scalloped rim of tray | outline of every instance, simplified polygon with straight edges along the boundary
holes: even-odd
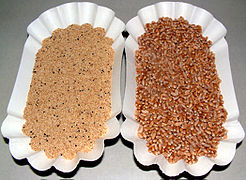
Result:
[[[126,118],[121,127],[121,133],[124,139],[128,140],[134,144],[134,154],[136,158],[141,164],[146,165],[157,164],[162,172],[169,176],[176,176],[185,171],[195,176],[200,176],[209,172],[212,168],[214,164],[221,165],[229,164],[232,160],[236,151],[236,144],[241,141],[242,141],[245,135],[243,129],[238,120],[239,112],[234,89],[230,67],[228,48],[227,43],[225,39],[226,31],[225,27],[207,11],[201,8],[186,3],[178,2],[162,2],[139,9],[137,16],[131,19],[126,25],[126,29],[129,33],[125,46],[127,62],[126,65],[126,85],[125,96],[123,104],[123,113]],[[157,21],[159,17],[169,17],[173,19],[179,17],[182,16],[192,24],[201,25],[203,32],[203,36],[207,36],[213,43],[211,49],[215,54],[215,61],[218,74],[222,81],[220,87],[224,100],[224,106],[228,113],[228,117],[223,126],[228,130],[227,139],[219,142],[217,154],[217,158],[208,158],[204,156],[200,157],[197,163],[192,164],[188,164],[181,160],[171,165],[162,155],[156,156],[148,152],[145,140],[141,139],[137,136],[137,131],[139,124],[135,119],[135,101],[136,83],[135,60],[134,56],[135,52],[138,48],[137,38],[145,32],[144,25],[153,21]]]
[[[121,60],[125,41],[121,33],[125,28],[125,24],[115,16],[115,12],[108,8],[89,2],[73,2],[60,5],[44,12],[27,27],[27,31],[29,35],[25,43],[18,73],[15,84],[7,110],[7,116],[2,125],[1,129],[3,136],[9,138],[9,148],[12,155],[15,159],[21,159],[26,158],[32,167],[41,171],[47,170],[53,166],[57,169],[63,172],[69,172],[75,169],[80,160],[93,161],[101,157],[104,150],[104,140],[114,138],[119,135],[120,129],[120,124],[116,117],[121,111],[120,79]],[[103,27],[106,31],[106,36],[111,38],[115,41],[112,46],[115,51],[113,71],[112,74],[112,85],[111,100],[112,106],[110,119],[106,123],[108,130],[107,134],[102,138],[97,140],[94,149],[88,153],[79,152],[75,158],[71,160],[67,160],[60,156],[55,159],[48,159],[43,151],[36,152],[32,150],[29,144],[30,138],[26,136],[22,133],[22,127],[25,122],[23,115],[32,76],[32,70],[34,65],[36,53],[41,46],[42,40],[50,36],[53,31],[58,28],[65,28],[71,24],[83,24],[85,23],[89,23],[93,25],[93,27]]]

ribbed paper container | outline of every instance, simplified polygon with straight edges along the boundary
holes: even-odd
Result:
[[[116,117],[121,111],[120,80],[121,60],[125,42],[121,33],[125,28],[125,24],[119,19],[115,17],[115,13],[111,9],[87,2],[76,2],[61,5],[48,10],[43,13],[28,26],[27,31],[29,35],[25,43],[20,64],[19,70],[16,81],[8,107],[7,112],[7,116],[2,125],[1,129],[3,136],[9,139],[9,148],[12,155],[15,159],[22,159],[26,158],[32,167],[41,171],[46,170],[53,166],[57,169],[63,172],[68,172],[75,169],[80,160],[93,161],[101,157],[104,150],[104,140],[116,137],[120,131],[120,126]],[[111,38],[115,41],[112,46],[115,51],[114,62],[112,77],[111,102],[112,106],[110,119],[106,122],[107,128],[107,134],[102,138],[97,140],[94,149],[88,153],[79,152],[75,158],[71,160],[67,160],[60,156],[55,159],[48,159],[43,151],[37,152],[32,150],[29,144],[30,138],[26,136],[22,133],[22,127],[25,122],[23,118],[23,114],[32,77],[32,72],[35,61],[35,56],[37,52],[41,47],[42,40],[50,36],[51,36],[53,30],[60,28],[65,28],[72,24],[83,24],[88,23],[93,25],[93,27],[103,27],[106,31],[106,36]]]
[[[126,25],[126,29],[129,33],[125,46],[127,62],[126,85],[125,96],[123,104],[123,113],[126,118],[121,127],[121,132],[124,139],[131,141],[134,145],[134,155],[139,162],[144,165],[148,165],[157,164],[163,173],[169,176],[176,176],[185,171],[195,176],[200,176],[205,174],[210,171],[214,164],[221,165],[228,165],[232,160],[236,151],[236,144],[244,139],[244,131],[238,120],[239,112],[234,89],[231,73],[228,50],[228,45],[225,39],[226,31],[225,27],[207,11],[201,8],[186,3],[178,2],[162,2],[146,7],[139,10],[136,17],[132,18]],[[224,106],[228,114],[227,119],[223,126],[228,130],[227,139],[219,142],[216,158],[208,158],[204,156],[199,158],[198,162],[193,164],[188,164],[181,160],[176,163],[170,165],[163,155],[156,156],[148,151],[145,140],[141,139],[137,136],[137,132],[139,125],[135,118],[136,82],[135,52],[138,48],[137,38],[145,32],[144,25],[153,21],[157,21],[159,17],[169,17],[173,19],[181,17],[182,16],[191,24],[200,25],[203,29],[202,34],[212,41],[213,44],[211,49],[215,54],[215,62],[218,74],[222,82],[220,85],[220,89],[224,99]]]

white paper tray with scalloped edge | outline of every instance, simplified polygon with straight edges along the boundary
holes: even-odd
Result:
[[[131,141],[134,145],[134,154],[136,158],[141,164],[146,165],[157,164],[163,173],[169,176],[176,176],[185,171],[195,176],[200,176],[209,172],[212,168],[214,164],[221,165],[225,165],[230,163],[235,155],[237,143],[243,140],[245,134],[243,129],[238,120],[239,112],[237,103],[231,74],[227,42],[225,41],[226,30],[224,26],[207,11],[201,8],[186,3],[178,2],[162,2],[145,7],[139,10],[136,17],[132,18],[126,25],[126,30],[130,33],[126,41],[125,48],[127,61],[126,66],[126,85],[125,96],[123,104],[123,113],[126,118],[121,127],[121,133],[124,139]],[[203,31],[202,32],[203,36],[207,36],[213,43],[211,49],[215,54],[215,61],[218,74],[222,81],[220,87],[224,100],[224,106],[228,113],[227,119],[223,126],[228,130],[227,138],[219,143],[216,158],[208,158],[204,156],[199,158],[198,162],[193,164],[188,164],[181,160],[176,163],[172,164],[165,159],[163,155],[156,156],[148,151],[145,140],[141,139],[137,136],[137,131],[139,124],[135,119],[135,107],[136,77],[135,60],[134,56],[135,52],[138,48],[137,38],[145,32],[144,25],[153,21],[157,21],[159,17],[169,17],[173,19],[181,17],[182,16],[192,24],[200,25]]]
[[[125,28],[125,24],[119,19],[115,17],[115,13],[111,9],[87,2],[75,2],[61,5],[48,10],[44,12],[28,26],[27,31],[29,35],[25,43],[18,73],[15,84],[7,110],[7,116],[2,125],[1,129],[3,136],[9,139],[9,148],[12,155],[15,159],[21,159],[26,158],[32,167],[41,171],[46,170],[53,166],[57,169],[63,172],[69,172],[75,169],[80,160],[93,161],[101,157],[104,150],[104,140],[115,138],[120,133],[120,125],[116,117],[121,111],[120,80],[120,75],[122,55],[125,41],[122,35],[122,32]],[[60,156],[55,159],[48,159],[43,151],[36,152],[32,150],[29,144],[30,138],[26,136],[22,133],[22,127],[25,122],[23,115],[32,76],[32,71],[35,61],[35,56],[37,52],[41,47],[42,40],[50,36],[55,29],[60,28],[65,28],[71,24],[83,24],[85,23],[89,23],[93,25],[93,27],[103,27],[106,31],[106,36],[111,38],[115,41],[112,46],[115,51],[114,62],[112,77],[111,102],[112,106],[111,111],[111,117],[106,123],[108,131],[106,135],[102,138],[97,140],[94,149],[88,153],[79,152],[75,158],[71,160],[67,160]]]

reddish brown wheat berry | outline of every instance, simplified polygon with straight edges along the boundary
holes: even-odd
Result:
[[[180,18],[173,20],[169,18],[161,18],[156,22],[149,23],[145,25],[146,32],[138,38],[139,49],[135,53],[137,78],[136,79],[137,86],[136,93],[136,119],[139,123],[138,136],[146,140],[149,151],[156,155],[162,154],[170,163],[174,163],[182,159],[186,162],[191,164],[196,162],[200,156],[205,156],[210,158],[216,156],[217,148],[219,141],[226,138],[226,130],[222,125],[226,121],[227,113],[223,106],[223,98],[219,89],[220,80],[217,74],[214,53],[210,51],[211,42],[207,38],[202,36],[202,30],[200,26],[192,24],[180,17]]]

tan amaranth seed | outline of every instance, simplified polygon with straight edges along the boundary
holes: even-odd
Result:
[[[52,36],[43,40],[41,49],[37,53],[28,98],[24,112],[24,118],[27,120],[23,127],[24,134],[31,137],[31,146],[33,150],[38,151],[44,150],[48,158],[55,158],[61,155],[68,160],[74,158],[79,151],[88,152],[93,149],[96,140],[105,135],[107,130],[105,123],[110,117],[111,113],[111,80],[114,57],[114,51],[112,47],[113,40],[105,36],[105,30],[102,28],[94,28],[89,24],[83,25],[71,25],[64,29],[58,29],[53,32]]]
[[[214,53],[210,51],[211,42],[207,38],[202,36],[202,30],[200,26],[192,24],[180,17],[179,19],[161,18],[157,21],[145,25],[146,33],[139,37],[138,41],[139,47],[135,54],[137,75],[136,80],[137,85],[136,96],[136,119],[140,124],[138,131],[138,136],[146,140],[149,151],[156,155],[162,154],[170,163],[174,163],[182,159],[188,163],[196,163],[199,156],[216,157],[217,148],[219,141],[225,139],[227,134],[225,128],[222,126],[226,119],[227,113],[223,106],[223,99],[219,87],[220,81],[216,70]]]

